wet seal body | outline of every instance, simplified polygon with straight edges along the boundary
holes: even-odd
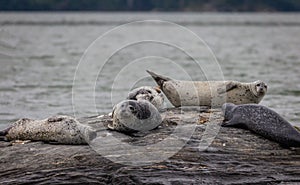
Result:
[[[222,110],[224,114],[224,121],[222,126],[227,127],[238,127],[247,129],[252,131],[264,137],[277,142],[286,147],[300,147],[300,133],[287,121],[274,111],[264,106],[260,105],[253,104],[241,105],[235,105],[231,103],[226,103],[222,106]]]
[[[1,132],[0,133],[4,139],[9,141],[18,140],[42,141],[57,144],[88,144],[88,141],[96,137],[96,132],[89,127],[80,123],[75,119],[71,117],[67,116],[54,116],[49,118],[41,120],[34,120],[26,118],[21,119],[16,122],[10,127]]]
[[[112,124],[109,124],[108,127],[109,129],[114,130],[121,132],[129,133],[141,131],[146,131],[151,130],[157,127],[162,121],[161,115],[160,114],[154,105],[153,105],[149,102],[145,100],[125,100],[121,102],[114,106],[112,115],[113,119],[113,120]]]
[[[256,81],[251,83],[244,83],[236,81],[185,81],[175,80],[155,73],[147,70],[147,71],[152,77],[160,87],[168,99],[175,107],[186,106],[215,106],[220,107],[226,102],[237,104],[259,103],[267,92],[267,86],[264,82],[260,81]]]
[[[164,98],[163,94],[159,87],[144,86],[134,89],[130,92],[129,93],[127,99],[132,100],[146,100],[153,104],[158,110],[159,110],[163,108]]]

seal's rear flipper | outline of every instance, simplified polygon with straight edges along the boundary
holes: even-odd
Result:
[[[11,128],[13,127],[11,126],[5,129],[0,131],[0,136],[6,136]]]
[[[148,72],[160,87],[161,89],[162,87],[162,86],[165,81],[169,81],[173,79],[160,75],[159,75],[151,71],[147,70],[146,69],[147,74]]]
[[[11,126],[5,129],[0,131],[0,141],[4,141],[2,140],[6,141],[6,136],[11,128],[13,127]]]

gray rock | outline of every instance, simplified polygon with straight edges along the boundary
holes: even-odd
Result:
[[[163,161],[142,166],[132,166],[115,163],[96,152],[88,145],[52,145],[40,142],[34,142],[12,145],[5,141],[0,141],[0,184],[73,184],[77,183],[106,184],[280,184],[300,183],[300,157],[299,150],[286,149],[275,143],[246,130],[220,127],[223,117],[219,110],[210,110],[199,108],[189,108],[183,109],[175,108],[166,110],[163,114],[164,121],[160,127],[152,131],[135,135],[126,135],[113,131],[108,131],[106,125],[112,121],[109,116],[83,118],[78,120],[83,124],[93,127],[97,132],[98,137],[104,137],[108,134],[132,146],[149,146],[171,136],[180,125],[184,129],[194,128],[191,138],[180,136],[180,140],[184,142],[184,147],[169,158]],[[209,131],[218,130],[216,137],[212,139]],[[114,148],[106,148],[107,152],[113,153]],[[205,148],[205,142],[209,143],[212,140],[211,146]],[[205,149],[199,150],[200,143]],[[174,146],[170,145],[169,150]]]

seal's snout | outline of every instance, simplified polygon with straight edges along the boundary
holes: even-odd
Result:
[[[267,88],[267,84],[261,81],[257,81],[256,84],[256,89],[257,93],[262,95],[266,93],[268,86]]]
[[[226,104],[225,102],[222,106],[222,112],[225,113],[226,108]]]

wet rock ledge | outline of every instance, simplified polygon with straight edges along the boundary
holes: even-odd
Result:
[[[299,149],[286,149],[277,144],[245,130],[240,129],[219,127],[223,119],[220,111],[202,108],[188,108],[182,109],[170,108],[163,113],[164,119],[162,126],[148,133],[139,133],[130,136],[111,131],[109,133],[127,144],[139,146],[156,143],[171,135],[180,124],[186,128],[195,128],[191,138],[179,138],[186,145],[173,156],[162,162],[140,166],[132,166],[115,163],[100,155],[88,145],[54,145],[41,142],[31,142],[23,144],[13,144],[1,141],[0,146],[0,184],[80,184],[84,183],[99,184],[300,184],[300,154]],[[82,123],[87,124],[95,128],[100,136],[108,132],[105,127],[111,120],[108,116],[97,117],[81,118]],[[199,150],[199,144],[208,142],[213,139],[212,144],[204,150]],[[214,140],[206,131],[209,129],[216,130],[220,129]],[[110,147],[102,148],[106,151],[115,150],[117,146],[113,146],[110,142]]]

